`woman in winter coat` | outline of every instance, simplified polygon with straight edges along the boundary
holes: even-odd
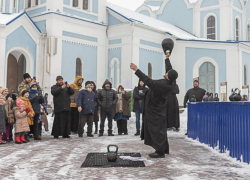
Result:
[[[5,108],[5,102],[4,97],[1,93],[0,95],[0,144],[6,144],[6,142],[2,140],[2,136],[4,132],[5,134],[6,130],[6,126],[5,123],[6,119]]]
[[[34,140],[42,140],[42,139],[38,137],[38,123],[41,112],[41,107],[40,105],[44,103],[44,96],[43,98],[42,94],[38,93],[37,86],[38,85],[34,83],[30,85],[29,94],[29,99],[31,103],[33,109],[35,113],[35,115],[33,119],[34,124],[33,126],[33,130]]]
[[[0,92],[3,96],[5,99],[5,108],[7,121],[6,122],[6,133],[3,133],[3,138],[1,138],[5,141],[10,142],[9,136],[10,132],[10,128],[14,123],[14,115],[12,110],[15,105],[15,101],[16,99],[15,97],[17,96],[13,95],[11,99],[9,92],[7,88],[2,88],[4,87],[0,88]],[[14,100],[13,97],[14,98],[15,98]]]
[[[95,108],[94,115],[94,120],[93,121],[95,125],[95,133],[93,134],[97,134],[98,132],[98,128],[99,114],[99,105],[97,104]],[[96,88],[96,84],[92,81],[91,82],[91,86],[92,90],[95,94],[97,97],[97,93],[98,93]]]
[[[27,142],[25,138],[25,133],[29,132],[30,130],[29,125],[27,119],[27,117],[30,111],[30,109],[25,107],[24,101],[20,99],[17,99],[16,103],[17,107],[13,108],[15,113],[16,122],[15,127],[15,143],[18,144],[27,143]]]
[[[35,113],[33,109],[30,101],[29,100],[29,94],[28,90],[25,89],[21,91],[22,98],[21,96],[20,99],[24,101],[25,107],[30,109],[30,111],[27,117],[27,119],[29,126],[33,126],[34,125],[33,120],[34,115],[35,117]],[[28,137],[28,133],[25,134],[25,138],[28,142],[29,141]]]
[[[131,95],[125,92],[124,88],[120,85],[117,90],[118,101],[117,102],[115,108],[115,115],[114,119],[117,123],[118,133],[118,135],[122,135],[123,132],[125,134],[123,135],[128,135],[127,124],[127,122],[131,116],[130,107],[130,101]]]

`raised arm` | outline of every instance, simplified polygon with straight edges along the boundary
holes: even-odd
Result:
[[[165,65],[166,73],[170,70],[172,69],[172,64],[171,66],[170,59],[168,57],[165,61]]]

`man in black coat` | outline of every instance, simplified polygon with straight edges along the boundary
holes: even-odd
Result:
[[[176,94],[179,94],[179,88],[175,80],[174,83],[174,88],[173,90],[168,97],[166,105],[167,112],[166,116],[167,122],[167,127],[170,128],[175,128],[176,131],[179,131],[180,123],[179,109],[179,105],[178,100]],[[174,44],[173,40],[168,38],[169,39],[164,39],[162,43],[163,50],[166,56],[165,63],[166,74],[169,70],[173,69],[169,58],[171,55],[174,45]]]
[[[101,121],[99,133],[99,137],[102,136],[103,136],[105,121],[106,118],[108,118],[108,136],[114,136],[114,134],[112,134],[112,122],[114,115],[113,109],[116,104],[118,100],[117,94],[115,90],[112,89],[112,84],[110,81],[106,80],[105,81],[102,87],[103,89],[98,93],[97,100],[101,108]]]
[[[53,95],[54,107],[55,118],[54,119],[52,131],[52,136],[53,134],[54,138],[58,138],[59,136],[63,136],[63,138],[70,138],[70,130],[71,128],[70,123],[71,119],[71,115],[70,110],[71,112],[70,103],[70,96],[74,94],[74,90],[70,87],[68,83],[64,83],[63,81],[63,77],[61,76],[56,77],[57,84],[51,87],[51,94]]]
[[[168,96],[171,92],[173,88],[172,83],[178,78],[178,74],[175,70],[171,70],[164,75],[164,79],[158,80],[153,80],[140,71],[135,64],[131,63],[130,68],[134,70],[136,75],[150,88],[146,93],[144,101],[143,120],[143,124],[142,128],[141,139],[144,140],[144,144],[148,145],[154,148],[156,152],[148,155],[152,158],[164,158],[165,154],[169,154],[169,146],[167,136],[167,132],[166,109],[166,101]]]
[[[146,91],[147,93],[148,88],[146,88],[144,82],[140,80],[139,79],[138,87],[135,87],[133,91],[134,104],[133,105],[133,112],[135,112],[136,116],[136,128],[137,132],[136,132],[135,136],[139,136],[140,134],[140,114],[142,114],[144,98]]]
[[[203,89],[199,87],[199,82],[198,80],[194,80],[193,84],[194,88],[188,90],[185,96],[184,101],[184,107],[185,109],[187,105],[186,105],[188,101],[191,102],[192,95],[193,96],[195,96],[196,102],[202,102],[203,96],[205,95],[206,91]]]

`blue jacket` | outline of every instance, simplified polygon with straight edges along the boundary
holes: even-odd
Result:
[[[38,96],[34,93],[30,93],[29,95],[29,99],[31,103],[33,109],[36,115],[39,114],[41,114],[41,107],[40,105],[44,103],[44,98],[42,96]]]
[[[79,113],[83,115],[90,114],[94,114],[95,110],[95,107],[97,104],[96,96],[94,92],[92,91],[90,94],[87,90],[83,89],[79,91],[79,94],[77,100],[77,107],[81,107],[82,109],[83,110]]]

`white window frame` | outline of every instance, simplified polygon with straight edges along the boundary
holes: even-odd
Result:
[[[217,33],[218,35],[217,31],[218,33],[217,27],[218,29],[217,24],[217,18],[216,14],[212,13],[209,13],[205,16],[204,21],[204,38],[208,39],[207,38],[207,23],[208,19],[210,16],[214,16],[215,18],[215,40],[218,40]]]
[[[234,23],[235,23],[235,30],[234,28],[235,36],[235,40],[238,41],[240,41],[241,39],[241,20],[239,16],[236,16]],[[238,40],[237,39],[236,33],[237,31],[236,24],[236,20],[238,20],[238,26],[239,24],[238,31]]]

